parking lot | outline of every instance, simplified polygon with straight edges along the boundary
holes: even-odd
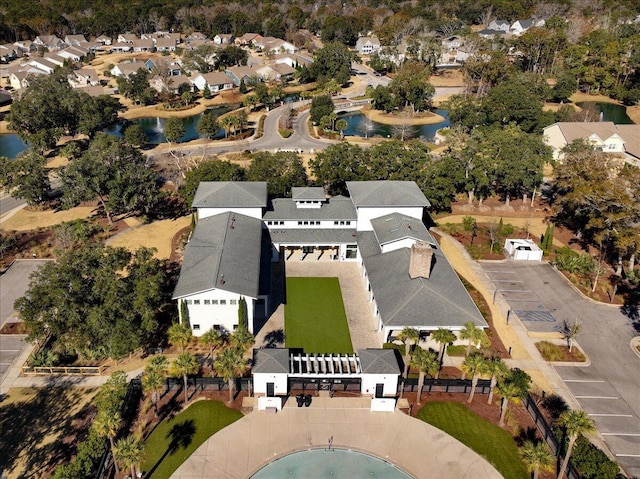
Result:
[[[496,294],[501,294],[529,332],[555,332],[564,321],[573,322],[577,317],[582,323],[582,332],[576,340],[592,361],[589,367],[560,366],[555,369],[580,404],[594,421],[600,434],[629,476],[640,478],[640,359],[631,350],[630,341],[636,334],[629,319],[616,307],[593,302],[583,297],[547,263],[506,261],[508,262],[481,262],[484,271],[496,287]]]
[[[1,328],[5,323],[18,320],[14,315],[13,305],[16,299],[24,295],[28,287],[30,274],[49,260],[16,260],[4,274],[0,275],[0,326]],[[24,340],[25,335],[0,335],[0,381],[4,379],[5,375],[11,364],[27,344]]]

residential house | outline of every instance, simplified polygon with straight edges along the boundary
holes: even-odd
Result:
[[[373,53],[377,51],[381,48],[381,44],[379,39],[375,36],[363,36],[358,38],[355,46],[355,50],[359,53],[364,55],[368,55]]]
[[[235,37],[233,34],[216,34],[213,40],[215,44],[220,45],[228,45],[234,43]]]
[[[492,20],[487,27],[488,29],[493,30],[502,31],[506,33],[509,32],[511,25],[507,20],[503,20],[497,19],[499,20]]]
[[[17,58],[19,54],[19,48],[12,44],[4,44],[0,46],[0,62],[7,63]]]
[[[258,48],[266,52],[281,53],[295,53],[299,50],[294,45],[284,40],[273,37],[257,37],[252,40],[253,45]]]
[[[296,71],[295,69],[285,64],[274,64],[272,65],[265,65],[255,69],[255,73],[260,76],[263,81],[272,81],[289,80],[293,79],[293,77]]]
[[[259,42],[262,38],[261,34],[255,33],[246,33],[240,37],[235,38],[234,43],[240,46],[254,46],[254,40]]]
[[[48,73],[38,68],[32,67],[26,69],[17,71],[10,73],[9,78],[9,82],[13,89],[17,90],[25,88],[29,86],[30,79],[40,75],[44,75],[48,74]]]
[[[251,81],[260,78],[256,71],[250,67],[240,66],[235,67],[231,67],[225,70],[225,74],[230,78],[235,86],[239,86],[243,82],[246,84]]]
[[[47,60],[55,65],[60,67],[64,66],[64,65],[67,60],[66,58],[59,55],[58,53],[46,52],[42,58],[43,58]],[[33,59],[32,62],[39,60],[37,59]]]
[[[478,31],[478,35],[483,38],[492,40],[498,38],[500,38],[505,35],[505,32],[502,30],[487,29],[483,29],[483,30]]]
[[[528,19],[515,21],[510,27],[509,32],[515,36],[519,36],[530,28],[535,27],[541,27],[545,25],[545,19],[530,18]]]
[[[155,48],[153,39],[139,39],[132,42],[133,52],[153,52]]]
[[[228,90],[234,87],[233,81],[224,72],[211,72],[206,74],[198,73],[191,77],[191,81],[200,91],[204,90],[207,85],[212,93],[216,93],[224,90]]]
[[[34,39],[33,43],[38,47],[44,47],[47,51],[54,52],[59,50],[65,47],[66,45],[63,40],[54,35],[39,35]]]
[[[617,154],[633,161],[640,159],[640,125],[631,124],[627,125],[621,124],[617,125],[609,121],[601,122],[558,122],[543,129],[544,142],[552,148],[554,159],[560,160],[564,157],[563,148],[574,141],[580,139],[584,140],[595,148],[607,153]]]
[[[109,37],[105,35],[99,35],[94,41],[98,44],[104,46],[110,46],[112,43],[112,39]]]
[[[110,71],[111,75],[115,77],[123,76],[127,77],[132,74],[137,72],[140,69],[147,71],[148,69],[144,62],[140,62],[135,61],[131,62],[120,63],[116,64]]]
[[[454,35],[449,37],[442,40],[441,43],[442,47],[448,51],[455,50],[459,48],[463,45],[464,41],[460,36]]]
[[[107,50],[111,53],[127,53],[132,51],[134,46],[130,43],[124,42],[117,42],[117,43],[109,45]]]
[[[33,52],[37,50],[37,45],[30,40],[20,40],[13,43],[13,45],[17,47],[19,52],[19,56],[29,56]]]
[[[190,78],[182,74],[178,75],[170,76],[167,77],[155,76],[149,80],[150,86],[159,92],[167,91],[171,93],[177,94],[183,85],[187,85],[189,91],[194,92],[194,86],[191,81]]]
[[[40,70],[46,74],[51,74],[57,68],[61,66],[61,65],[50,60],[45,58],[37,57],[32,59],[27,63],[31,66]]]
[[[187,50],[196,50],[199,46],[211,44],[212,43],[211,41],[207,39],[208,40],[192,40],[186,43],[185,42],[184,49]]]
[[[196,227],[194,252],[190,254],[191,242],[186,246],[185,259],[174,298],[185,303],[194,334],[200,335],[214,324],[229,330],[237,325],[237,316],[213,303],[213,299],[230,298],[243,294],[251,299],[255,318],[269,313],[269,288],[260,286],[256,302],[256,284],[269,285],[268,261],[305,260],[350,261],[358,263],[368,293],[374,322],[381,343],[392,340],[404,327],[413,327],[420,331],[423,338],[442,326],[459,332],[468,321],[483,328],[488,326],[444,254],[421,220],[425,209],[430,204],[414,182],[392,181],[347,182],[350,198],[339,196],[327,198],[322,187],[292,188],[292,198],[276,198],[267,204],[265,182],[203,182],[197,190],[193,204],[200,219]],[[252,242],[257,251],[259,229],[249,218],[263,226],[260,261],[256,259],[256,250],[252,254],[252,266],[246,262],[245,242]],[[231,278],[228,271],[219,271],[220,258],[228,245],[231,249],[230,255],[235,255],[237,263]],[[241,271],[243,284],[251,283],[253,290],[240,293],[239,288],[220,293],[213,291],[227,286],[226,280],[238,281]],[[252,238],[238,239],[236,228]],[[204,246],[211,248],[209,254],[203,251]],[[203,219],[207,222],[199,229]],[[222,238],[226,230],[228,238]]]
[[[72,46],[58,52],[57,51],[57,55],[63,58],[68,59],[74,62],[79,62],[88,54],[88,50],[87,50],[82,47],[78,47]]]
[[[88,43],[84,35],[80,34],[75,34],[77,35],[66,35],[63,42],[70,46],[77,46],[75,47],[81,46],[87,43]]]
[[[100,85],[100,81],[97,73],[94,69],[88,68],[82,68],[71,72],[68,77],[69,82],[73,88],[79,88],[89,86],[95,86]]]
[[[132,44],[139,39],[138,38],[135,34],[119,34],[116,40],[117,43],[127,43]]]
[[[314,61],[312,57],[298,53],[293,54],[279,54],[275,55],[273,59],[274,63],[279,64],[286,64],[293,68],[304,66],[308,67],[313,64]]]
[[[467,46],[462,46],[456,51],[455,60],[455,61],[459,63],[463,63],[466,62],[469,57],[473,56],[473,52],[471,47]]]
[[[169,38],[157,38],[154,43],[156,51],[161,52],[175,52],[177,47],[175,39]]]
[[[186,37],[185,42],[188,44],[194,41],[203,41],[208,40],[208,37],[204,34],[200,32],[194,32],[192,33]]]

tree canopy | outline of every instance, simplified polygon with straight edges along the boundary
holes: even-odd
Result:
[[[310,73],[318,82],[321,86],[333,79],[340,85],[346,84],[350,77],[352,57],[351,53],[344,44],[336,42],[331,42],[326,44],[317,52],[314,63],[310,66]]]
[[[159,314],[170,300],[166,292],[170,290],[166,262],[153,258],[153,249],[141,248],[132,253],[122,248],[113,248],[98,244],[89,244],[64,252],[56,262],[49,262],[33,274],[26,295],[16,301],[15,308],[24,322],[31,340],[42,339],[48,335],[52,336],[54,348],[61,351],[91,358],[119,358],[144,345],[157,330]]]
[[[258,152],[253,157],[251,163],[246,172],[246,179],[249,181],[266,181],[268,186],[268,193],[270,197],[290,197],[292,187],[297,186],[306,186],[307,182],[307,176],[306,171],[301,159],[297,153],[293,152],[280,152],[276,153],[264,152]]]

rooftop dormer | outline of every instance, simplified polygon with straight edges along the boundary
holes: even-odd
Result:
[[[292,198],[296,205],[296,208],[321,208],[321,206],[327,202],[323,187],[292,187]]]

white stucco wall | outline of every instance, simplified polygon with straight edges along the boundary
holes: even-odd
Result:
[[[411,248],[412,245],[416,243],[416,240],[411,238],[405,238],[398,241],[392,242],[382,245],[381,252],[385,253],[397,250],[403,248]]]
[[[189,320],[194,336],[199,337],[215,325],[218,325],[231,333],[238,324],[238,305],[241,295],[234,293],[217,289],[214,289],[209,291],[189,296],[182,299],[187,302],[188,313],[189,315]],[[253,332],[254,298],[245,297],[247,304],[248,328],[251,333]],[[218,304],[205,304],[205,301],[213,302],[217,300]],[[227,304],[220,304],[222,300]],[[179,309],[181,315],[182,308]],[[192,304],[188,304],[189,300]],[[235,300],[235,304],[231,303]]]
[[[262,219],[262,208],[257,207],[255,208],[228,207],[218,208],[208,208],[198,207],[198,218],[205,218],[228,212],[230,211],[236,213],[259,219]]]
[[[370,231],[373,229],[369,220],[393,213],[397,213],[421,220],[422,220],[424,207],[416,206],[418,207],[359,207],[357,213],[357,231]]]
[[[254,394],[267,394],[267,383],[274,382],[274,393],[277,395],[286,395],[288,392],[288,376],[286,373],[282,374],[275,374],[253,373],[253,386]]]
[[[544,142],[552,148],[553,152],[553,158],[556,160],[560,158],[561,156],[560,150],[565,147],[567,143],[560,129],[559,125],[555,124],[550,126],[543,129]]]
[[[335,220],[325,221],[309,219],[310,220],[269,220],[265,222],[267,226],[270,230],[293,229],[352,229],[356,227],[357,222],[355,220]],[[297,223],[302,222],[302,225]],[[337,221],[337,226],[335,223]],[[280,222],[284,224],[279,224]]]
[[[384,375],[380,374],[362,374],[361,385],[361,394],[375,395],[376,384],[380,383],[384,384],[383,395],[386,396],[395,396],[397,393],[398,381],[399,375],[388,374]]]

